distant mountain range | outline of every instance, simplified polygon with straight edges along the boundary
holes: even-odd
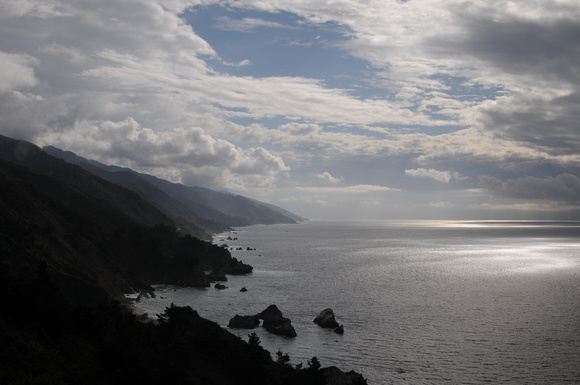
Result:
[[[135,290],[150,290],[150,283],[169,283],[191,286],[208,286],[210,281],[203,271],[217,269],[223,273],[238,274],[252,271],[250,267],[231,257],[229,251],[201,239],[210,237],[209,231],[228,229],[228,224],[219,223],[195,214],[187,205],[180,203],[135,173],[127,171],[122,173],[101,171],[112,180],[122,176],[131,189],[122,186],[49,154],[31,143],[0,136],[0,270],[14,277],[30,277],[41,263],[47,263],[51,274],[69,301],[73,303],[97,303],[108,297],[116,297]],[[252,207],[262,207],[251,202]],[[141,193],[153,202],[143,198]]]
[[[91,173],[137,194],[180,228],[202,239],[210,239],[211,234],[229,229],[234,226],[245,226],[257,224],[296,223],[306,220],[301,217],[279,207],[241,196],[217,191],[201,187],[193,187],[170,182],[150,175],[139,173],[131,169],[108,165],[81,157],[72,152],[59,149],[48,145],[43,149],[45,153],[71,164],[76,165]],[[38,170],[39,165],[34,165],[35,161],[23,159],[24,165]],[[14,155],[6,154],[0,156],[12,161],[16,160]],[[16,146],[23,148],[33,146],[23,142]],[[35,154],[34,159],[43,158],[41,154]],[[161,222],[168,222],[160,217],[155,220]],[[8,137],[1,140],[8,141]]]
[[[280,208],[240,196],[172,183],[125,168],[104,165],[52,147],[43,150],[34,144],[0,135],[0,259],[0,263],[17,275],[28,276],[42,260],[51,266],[59,284],[71,297],[78,295],[80,301],[101,298],[148,287],[151,283],[173,283],[195,286],[208,284],[203,272],[209,268],[239,273],[250,267],[241,265],[225,250],[206,242],[214,233],[227,230],[234,226],[258,224],[293,223],[303,219]]]

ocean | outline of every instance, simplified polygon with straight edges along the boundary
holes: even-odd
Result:
[[[291,338],[272,335],[259,327],[252,330],[228,329],[245,340],[250,332],[257,332],[263,346],[275,357],[278,350],[289,354],[292,364],[301,364],[316,356],[322,365],[360,372],[372,384],[474,384],[487,383],[542,384],[580,383],[580,222],[562,222],[374,221],[370,222],[311,222],[292,225],[261,225],[242,228],[215,236],[215,243],[228,245],[233,256],[253,266],[255,271],[249,276],[229,276],[226,290],[156,286],[157,297],[135,303],[135,311],[152,316],[171,304],[192,306],[201,315],[225,327],[234,315],[254,315],[274,303],[291,321],[299,336]],[[333,309],[338,322],[344,326],[344,335],[338,335],[313,323],[313,319],[325,308]]]

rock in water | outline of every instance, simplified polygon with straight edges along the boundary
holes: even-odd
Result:
[[[315,318],[313,322],[324,328],[329,328],[334,329],[338,327],[339,325],[335,318],[335,316],[333,310],[329,308],[327,308],[320,312],[320,314]]]
[[[140,302],[142,298],[143,299],[156,298],[156,296],[153,290],[142,290],[137,297],[135,301],[138,302]]]
[[[333,333],[342,334],[340,335],[344,334],[344,329],[342,325],[339,326],[333,330],[335,332]]]
[[[282,312],[278,309],[276,305],[270,305],[270,306],[260,313],[257,316],[264,321],[264,326],[271,324],[278,324],[282,322],[283,318],[283,316]]]
[[[227,288],[228,287],[224,285],[219,283],[216,283],[214,287],[219,290],[222,290]]]
[[[229,320],[228,328],[250,329],[253,329],[259,325],[259,319],[255,316],[244,316],[236,315]]]
[[[295,337],[297,336],[296,332],[294,328],[291,324],[291,320],[287,318],[283,317],[282,312],[278,309],[276,305],[270,305],[269,307],[257,315],[258,318],[263,320],[263,327],[268,331],[272,333],[277,335],[281,335],[289,337]]]

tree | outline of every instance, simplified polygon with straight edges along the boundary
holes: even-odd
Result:
[[[250,333],[248,336],[249,339],[248,340],[249,345],[253,347],[259,347],[261,342],[260,338],[258,337],[256,333]]]
[[[313,355],[312,359],[307,361],[308,365],[308,370],[315,372],[319,371],[321,368],[321,364],[317,357]]]
[[[276,354],[277,354],[277,358],[276,362],[281,365],[289,365],[290,359],[290,358],[288,353],[284,353],[279,349]]]

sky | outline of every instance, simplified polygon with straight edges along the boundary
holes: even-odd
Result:
[[[580,3],[576,0],[420,0],[61,0],[0,0],[0,134],[42,145],[51,145],[103,163],[124,166],[180,183],[226,191],[271,203],[313,220],[356,219],[471,219],[580,220]]]

